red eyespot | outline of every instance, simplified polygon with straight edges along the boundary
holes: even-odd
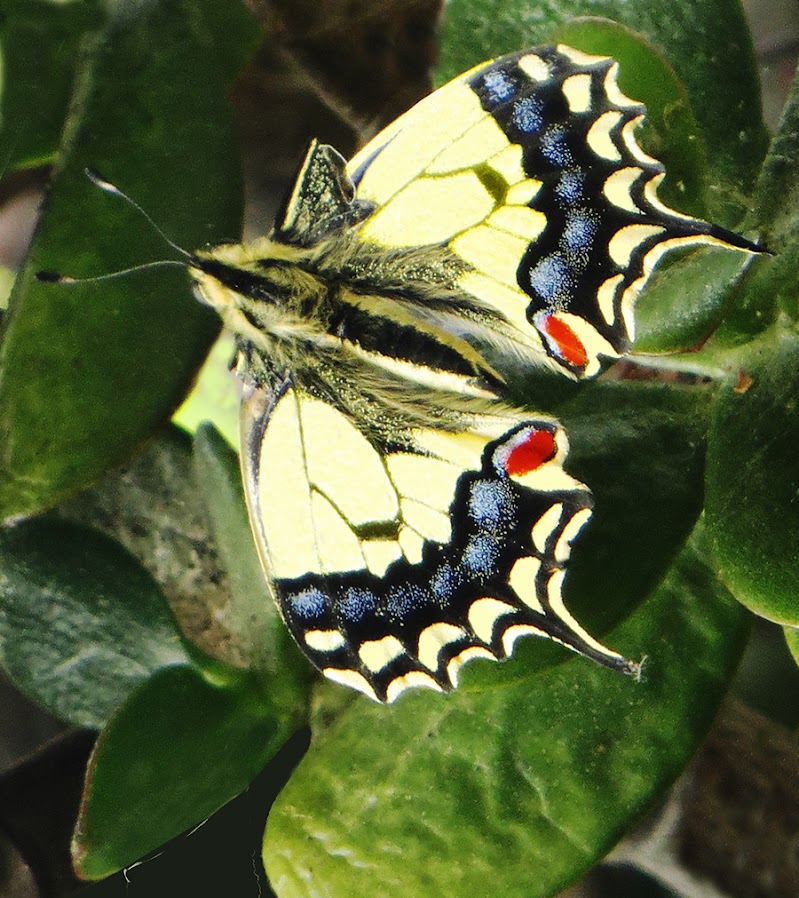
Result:
[[[506,459],[505,468],[508,475],[522,475],[534,470],[554,456],[556,448],[553,434],[544,430],[532,430],[525,441],[514,447]]]
[[[575,368],[584,368],[588,360],[587,351],[579,338],[572,328],[556,315],[541,315],[537,322],[548,341],[562,359]]]

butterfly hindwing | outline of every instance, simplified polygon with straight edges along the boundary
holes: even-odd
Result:
[[[305,654],[325,675],[381,701],[392,701],[405,689],[418,685],[446,691],[456,685],[459,666],[475,657],[506,658],[520,635],[543,634],[607,665],[630,672],[635,666],[590,637],[565,610],[560,593],[571,542],[591,515],[591,493],[562,469],[566,448],[564,434],[554,421],[475,416],[457,430],[419,429],[401,446],[379,446],[338,410],[287,380],[269,398],[260,390],[247,399],[244,434],[246,491],[261,556],[287,625]]]

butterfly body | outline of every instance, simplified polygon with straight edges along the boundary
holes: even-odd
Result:
[[[288,627],[308,658],[328,676],[381,701],[391,701],[410,686],[451,689],[461,664],[475,657],[507,658],[518,635],[546,635],[612,668],[635,674],[639,666],[597,642],[567,613],[560,592],[572,541],[591,516],[591,492],[563,470],[567,439],[555,420],[525,414],[507,404],[503,376],[489,360],[488,345],[532,365],[546,365],[573,379],[591,376],[629,347],[633,334],[633,302],[660,255],[674,246],[710,243],[753,249],[744,239],[667,209],[655,197],[663,168],[639,149],[632,133],[644,110],[617,90],[614,61],[559,47],[523,51],[477,67],[428,97],[380,134],[347,164],[334,149],[313,142],[270,236],[245,246],[229,245],[193,254],[190,269],[202,299],[215,307],[238,341],[237,369],[246,385],[242,411],[242,469],[251,520],[264,571]]]

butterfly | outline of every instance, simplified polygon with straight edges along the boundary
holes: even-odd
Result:
[[[634,335],[634,301],[659,258],[673,247],[712,243],[756,252],[746,239],[664,207],[655,194],[664,169],[637,145],[634,134],[645,108],[620,93],[616,62],[559,45],[517,52],[477,66],[427,97],[381,132],[347,163],[332,147],[312,142],[270,234],[247,245],[224,245],[191,254],[189,269],[201,299],[215,308],[237,340],[236,369],[243,382],[241,459],[246,499],[263,571],[287,626],[305,655],[327,677],[387,703],[411,687],[452,690],[463,664],[475,658],[505,659],[521,635],[544,635],[609,668],[637,676],[641,666],[599,643],[568,613],[561,590],[572,543],[592,515],[591,490],[565,472],[568,438],[555,420],[514,409],[488,347],[533,365],[545,365],[572,379],[591,377],[629,348]]]

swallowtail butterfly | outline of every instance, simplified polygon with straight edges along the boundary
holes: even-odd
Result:
[[[453,688],[461,665],[474,658],[506,658],[521,635],[544,635],[612,669],[635,675],[640,666],[593,639],[565,609],[561,589],[572,542],[591,516],[591,491],[564,471],[567,437],[554,419],[526,415],[507,403],[503,378],[487,359],[486,343],[533,365],[545,364],[574,379],[595,376],[603,362],[626,352],[634,336],[634,301],[659,258],[672,247],[711,243],[751,251],[758,249],[743,238],[666,208],[655,195],[664,169],[637,145],[634,134],[645,110],[618,90],[615,61],[560,46],[521,51],[478,66],[424,99],[373,139],[348,164],[332,147],[312,143],[270,235],[247,245],[225,245],[190,255],[189,268],[201,298],[216,309],[237,340],[237,371],[246,385],[242,409],[242,468],[250,517],[264,572],[286,623],[303,652],[327,677],[387,703],[410,687]]]

